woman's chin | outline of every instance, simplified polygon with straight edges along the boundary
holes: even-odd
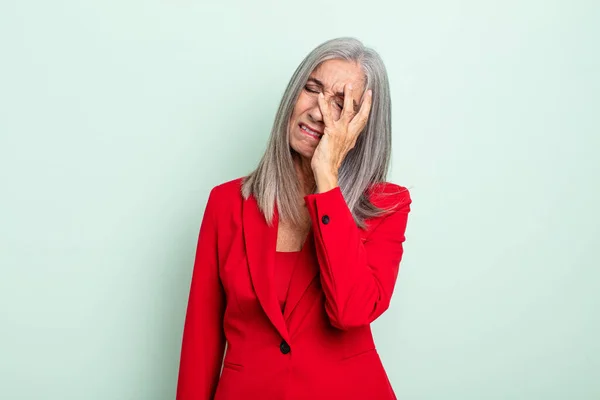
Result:
[[[291,147],[292,153],[297,156],[299,156],[306,159],[312,159],[315,149],[315,147],[308,146],[305,144],[298,149]]]

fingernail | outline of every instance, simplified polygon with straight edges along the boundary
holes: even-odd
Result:
[[[351,83],[350,85],[349,83],[348,88],[351,90],[353,88]]]

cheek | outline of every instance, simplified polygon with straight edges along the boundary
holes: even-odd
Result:
[[[308,111],[308,110],[316,105],[316,98],[313,98],[305,93],[302,93],[299,97],[295,105],[293,113],[294,116],[297,117]]]
[[[298,120],[301,115],[303,112],[303,102],[299,99],[296,103],[293,110],[292,114],[288,123],[288,134],[292,128],[299,122]]]

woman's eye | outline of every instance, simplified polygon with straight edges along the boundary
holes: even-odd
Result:
[[[307,86],[303,87],[309,92],[314,93],[319,93],[317,92],[319,91],[314,88]]]
[[[341,111],[343,108],[343,104],[337,103],[336,104]]]

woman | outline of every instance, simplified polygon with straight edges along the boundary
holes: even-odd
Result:
[[[391,117],[389,87],[385,68],[379,56],[355,39],[341,38],[323,43],[306,57],[293,75],[279,107],[266,151],[256,170],[249,175],[214,187],[209,196],[200,230],[184,329],[177,394],[177,400],[306,399],[391,399],[395,396],[374,345],[370,324],[388,308],[402,257],[410,199],[407,189],[385,181],[391,151]]]

